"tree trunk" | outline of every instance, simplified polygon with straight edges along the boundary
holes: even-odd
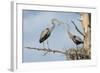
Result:
[[[90,54],[91,42],[91,14],[87,13],[80,13],[81,17],[81,23],[83,27],[84,31],[84,47],[83,48],[86,52],[86,54]]]

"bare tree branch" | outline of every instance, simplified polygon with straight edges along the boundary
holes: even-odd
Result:
[[[65,54],[67,53],[62,51],[49,49],[43,48],[44,49],[38,48],[26,47],[24,48],[32,49],[40,51],[50,52],[55,53]]]
[[[74,25],[76,29],[81,35],[85,37],[85,36],[78,28],[74,22],[74,21],[71,20],[71,21]]]
[[[64,54],[66,57],[66,59],[76,60],[85,59],[90,59],[91,58],[90,53],[88,54],[86,54],[84,49],[82,49],[82,48],[78,50],[74,48],[73,49],[69,49],[64,52],[62,51],[49,49],[43,48],[45,49],[38,48],[28,47],[24,47],[28,49],[33,49],[38,51],[42,51],[47,52],[44,54],[45,56],[48,52],[52,52],[53,54],[57,53]],[[68,59],[68,57],[69,57],[69,58]]]

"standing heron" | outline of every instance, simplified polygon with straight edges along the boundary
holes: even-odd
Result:
[[[41,32],[39,42],[42,43],[43,43],[43,47],[44,47],[44,43],[47,39],[48,50],[49,48],[48,39],[50,36],[52,32],[56,26],[57,25],[55,24],[59,25],[59,20],[58,22],[57,19],[52,19],[52,27],[48,27]],[[57,23],[58,23],[58,24],[57,24]]]

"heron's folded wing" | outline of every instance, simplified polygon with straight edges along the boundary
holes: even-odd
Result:
[[[40,39],[44,37],[46,36],[44,35],[46,35],[50,32],[48,31],[50,30],[46,29],[42,31],[40,37]]]
[[[75,39],[81,42],[83,42],[81,38],[77,36],[76,37]]]

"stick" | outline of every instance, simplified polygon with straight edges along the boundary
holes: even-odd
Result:
[[[85,36],[78,28],[74,22],[74,21],[71,20],[71,21],[74,25],[76,29],[81,35],[85,37]]]

